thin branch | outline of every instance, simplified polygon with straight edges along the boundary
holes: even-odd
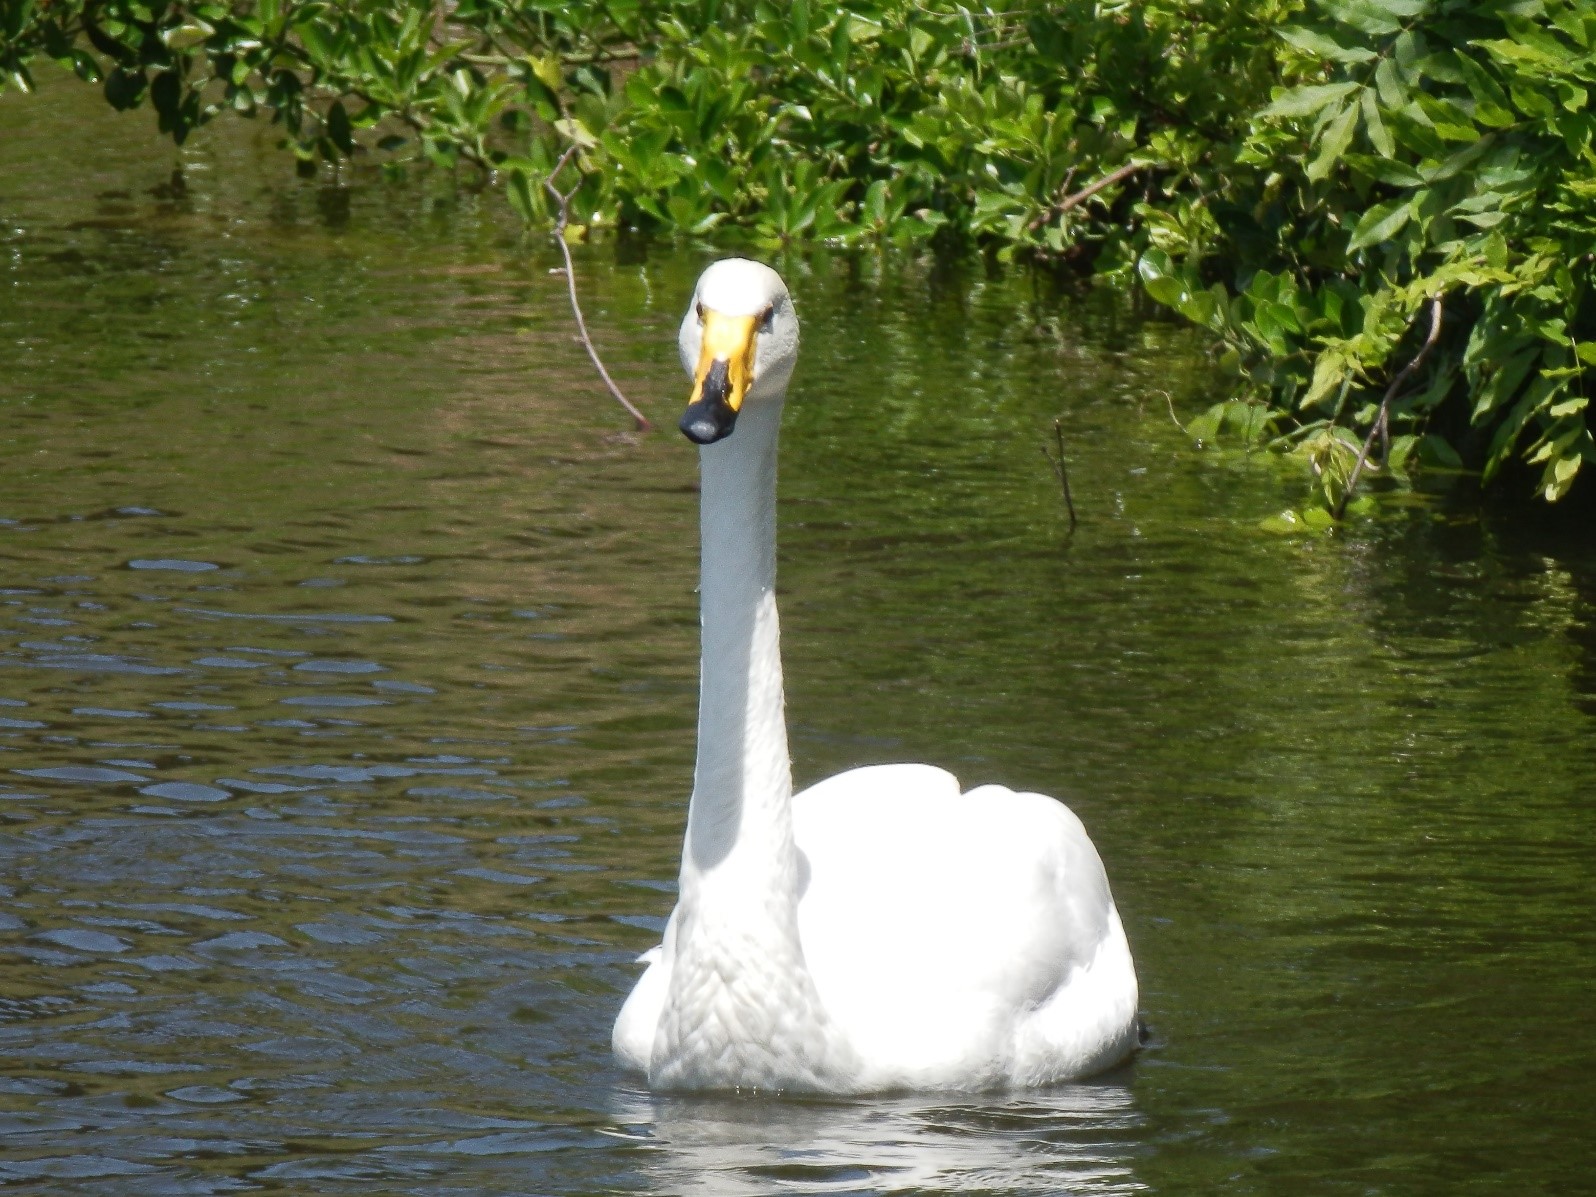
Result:
[[[1034,231],[1056,218],[1062,216],[1091,197],[1142,170],[1159,165],[1153,161],[1132,161],[1121,166],[1102,178],[1075,192],[1064,196],[1033,218],[1028,227]],[[1073,166],[1068,172],[1059,190],[1063,192],[1072,182],[1076,170]]]
[[[1056,213],[1061,214],[1068,211],[1103,190],[1119,182],[1133,174],[1157,164],[1149,161],[1134,161],[1125,164],[1097,181],[1059,201],[1055,206]]]
[[[1158,389],[1154,393],[1161,394],[1165,399],[1170,418],[1177,428],[1185,435],[1190,436],[1190,434],[1185,426],[1181,424],[1176,415],[1171,394],[1166,390]]]
[[[1431,320],[1428,334],[1418,352],[1393,378],[1382,398],[1375,421],[1361,448],[1345,488],[1333,512],[1334,518],[1340,520],[1360,478],[1376,437],[1389,437],[1389,410],[1393,399],[1401,386],[1425,359],[1438,339],[1442,323],[1443,306],[1441,296],[1431,298],[1430,311]]]
[[[1070,533],[1075,532],[1078,523],[1067,472],[1067,466],[1061,420],[1055,420],[1053,426],[1058,453],[1056,460],[1043,445],[1040,451],[1052,467],[1059,480],[1070,523]]]
[[[624,395],[613,380],[602,362],[590,337],[577,296],[572,256],[565,236],[569,215],[569,205],[581,183],[581,179],[567,191],[561,192],[553,182],[573,158],[579,147],[574,141],[558,159],[544,181],[545,188],[559,207],[552,236],[562,253],[570,303],[580,340],[597,371],[612,396],[633,417],[637,431],[649,431],[653,424]]]

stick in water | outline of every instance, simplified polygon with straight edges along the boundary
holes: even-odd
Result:
[[[1058,454],[1056,460],[1045,447],[1041,448],[1042,455],[1048,460],[1060,482],[1063,497],[1069,517],[1070,532],[1075,532],[1078,523],[1067,473],[1067,467],[1061,421],[1056,419],[1053,426]]]
[[[574,143],[568,147],[557,161],[544,182],[545,187],[559,207],[552,236],[561,250],[565,265],[564,271],[568,286],[569,300],[581,343],[610,393],[633,418],[637,431],[649,431],[653,425],[622,393],[604,366],[589,335],[576,290],[572,256],[565,237],[571,200],[581,183],[581,179],[568,191],[562,192],[555,186],[554,180],[572,159],[579,147]]]

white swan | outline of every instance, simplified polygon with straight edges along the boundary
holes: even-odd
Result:
[[[793,796],[785,724],[775,589],[775,491],[777,435],[784,395],[797,357],[798,325],[786,287],[774,270],[735,258],[712,264],[702,275],[679,333],[680,353],[695,386],[681,428],[701,448],[702,664],[697,757],[676,909],[613,1028],[617,1060],[661,1089],[744,1089],[841,1094],[903,1089],[968,1090],[1038,1086],[1084,1077],[1123,1061],[1137,1043],[1137,984],[1132,959],[1098,854],[1076,816],[1054,798],[987,785],[961,795],[953,775],[928,765],[904,764],[855,768]]]

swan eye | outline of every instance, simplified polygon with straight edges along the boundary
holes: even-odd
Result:
[[[759,332],[764,333],[768,333],[771,329],[773,325],[774,313],[774,305],[769,305],[760,314],[757,321],[757,327]]]
[[[701,328],[705,322],[705,309],[702,302],[698,302],[695,306],[697,322]]]

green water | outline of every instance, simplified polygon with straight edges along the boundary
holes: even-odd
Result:
[[[176,153],[83,90],[0,100],[0,1182],[43,1193],[870,1193],[1566,1193],[1596,1190],[1592,780],[1596,777],[1596,552],[1574,532],[1540,535],[1442,492],[1391,500],[1338,538],[1277,539],[1257,522],[1295,499],[1293,472],[1193,448],[1169,417],[1213,401],[1197,343],[1102,301],[1062,300],[1024,277],[838,254],[784,263],[806,339],[783,442],[781,571],[789,705],[799,782],[866,762],[913,759],[1067,798],[1095,835],[1131,935],[1153,1040],[1132,1066],[1098,1082],[1026,1097],[824,1103],[650,1097],[609,1064],[608,1025],[669,909],[692,758],[696,658],[694,453],[669,427],[685,396],[672,331],[707,249],[594,247],[578,254],[589,316],[615,376],[668,430],[635,437],[573,343],[553,251],[518,234],[495,199],[433,181],[297,183],[264,129],[229,124]],[[1038,451],[1061,418],[1082,526],[1067,538],[1057,484]]]

